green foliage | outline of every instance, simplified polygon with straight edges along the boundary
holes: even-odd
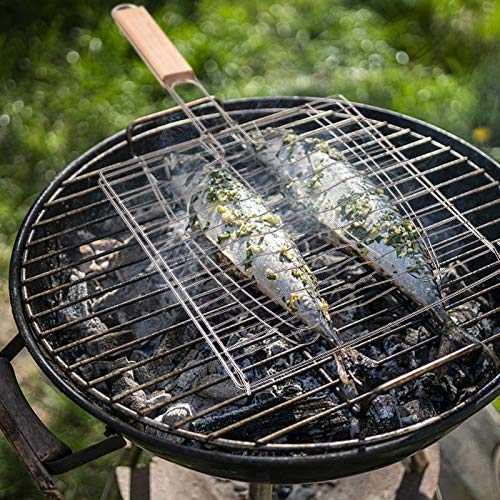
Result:
[[[486,127],[492,131],[476,137],[488,151],[499,157],[500,134],[496,126],[499,114],[499,65],[500,4],[492,1],[424,0],[349,2],[339,0],[330,2],[298,0],[281,3],[250,0],[239,1],[200,1],[148,2],[147,7],[175,42],[208,88],[224,98],[266,95],[326,95],[341,93],[352,99],[397,110],[430,121],[471,141],[474,128]],[[13,3],[4,13],[0,22],[0,78],[2,90],[0,97],[0,231],[0,273],[5,274],[14,237],[23,218],[39,192],[63,167],[94,144],[125,126],[131,119],[170,105],[165,94],[116,28],[109,14],[112,3],[93,1],[80,2],[43,2],[34,9],[31,2],[24,0]]]

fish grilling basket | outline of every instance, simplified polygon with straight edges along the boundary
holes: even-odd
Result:
[[[498,165],[468,144],[428,124],[392,112],[336,98],[261,98],[223,102],[207,94],[196,102],[183,103],[174,88],[180,83],[199,83],[171,46],[159,45],[171,57],[168,62],[151,49],[162,35],[143,9],[126,5],[114,13],[124,32],[179,103],[179,107],[136,120],[128,129],[102,142],[69,165],[40,196],[22,225],[13,253],[10,277],[11,302],[20,334],[2,351],[1,368],[9,390],[0,397],[0,426],[22,456],[24,443],[30,443],[31,462],[43,471],[60,472],[124,444],[120,434],[163,457],[201,471],[223,477],[266,482],[314,482],[370,470],[396,461],[432,443],[499,394],[496,348],[499,336]],[[51,380],[73,400],[107,424],[109,432],[118,434],[95,448],[73,454],[37,421],[18,394],[9,361],[25,345]],[[12,407],[15,400],[23,409],[22,421]]]

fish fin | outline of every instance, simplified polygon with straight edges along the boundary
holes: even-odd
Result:
[[[353,375],[349,371],[345,365],[345,360],[344,356],[339,353],[335,353],[334,357],[336,362],[338,375],[342,383],[348,386],[354,386],[361,383],[355,376],[353,381]]]
[[[348,386],[356,386],[363,387],[363,382],[358,377],[357,371],[365,369],[372,369],[378,367],[378,362],[368,357],[351,347],[342,348],[340,352],[335,354],[335,359],[337,364],[338,374],[341,381]]]

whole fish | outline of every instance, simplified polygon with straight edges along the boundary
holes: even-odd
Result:
[[[299,318],[306,325],[323,337],[336,348],[343,345],[330,319],[328,303],[321,297],[315,276],[307,264],[290,236],[282,227],[282,222],[279,216],[269,211],[263,200],[224,170],[201,166],[188,175],[173,175],[173,189],[184,201],[188,208],[189,215],[194,219],[193,227],[201,232],[236,269],[238,273],[252,281],[260,291],[283,308]],[[335,354],[339,376],[345,384],[351,384],[356,375],[348,368],[358,363],[369,363],[369,359],[345,346]],[[172,159],[171,161],[184,164],[190,160]]]
[[[339,151],[331,147],[326,141],[316,138],[302,138],[289,130],[267,129],[263,138],[259,138],[256,148],[257,159],[265,166],[270,168],[280,180],[289,195],[304,205],[328,231],[329,238],[336,244],[346,245],[349,251],[358,255],[374,269],[386,277],[402,292],[420,306],[428,307],[431,314],[443,328],[445,334],[470,338],[468,334],[457,327],[444,308],[440,291],[421,245],[420,230],[409,218],[399,212],[386,194],[345,159]],[[447,340],[443,340],[439,354],[448,349]]]

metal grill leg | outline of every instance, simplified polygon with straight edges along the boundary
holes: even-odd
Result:
[[[250,483],[249,488],[249,500],[272,500],[272,496],[273,486],[272,484],[262,483]]]
[[[121,453],[117,463],[113,467],[113,471],[109,474],[108,479],[102,494],[100,500],[121,500],[121,496],[116,477],[116,473],[115,470],[117,466],[125,466],[134,469],[136,466],[142,452],[140,448],[132,444],[131,446],[124,449]]]

